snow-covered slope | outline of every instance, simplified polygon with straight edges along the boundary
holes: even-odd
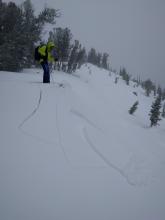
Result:
[[[165,220],[165,193],[164,189],[165,179],[165,121],[161,121],[159,126],[155,128],[149,128],[150,123],[148,115],[153,98],[147,98],[141,88],[134,87],[134,82],[128,87],[121,79],[115,84],[115,74],[111,73],[88,64],[72,75],[59,72],[53,72],[53,80],[51,84],[42,84],[42,70],[33,69],[18,73],[0,72],[0,204],[0,219],[5,220],[104,220]],[[133,116],[129,115],[128,110],[137,99],[139,103],[138,109]]]

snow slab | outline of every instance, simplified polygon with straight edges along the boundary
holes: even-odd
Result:
[[[165,120],[160,121],[160,126],[151,129],[148,115],[153,99],[145,96],[144,91],[133,83],[128,86],[120,79],[115,85],[116,74],[114,74],[89,64],[84,66],[74,74],[69,74],[53,71],[51,84],[42,84],[42,69],[28,69],[21,73],[0,72],[0,204],[0,219],[5,220],[112,220],[165,220],[165,192],[164,188],[165,182]],[[129,115],[128,110],[137,99],[140,105],[133,116]],[[136,97],[133,92],[137,93]]]

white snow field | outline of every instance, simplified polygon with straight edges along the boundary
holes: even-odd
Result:
[[[84,66],[74,74],[68,74],[54,71],[53,80],[50,84],[42,84],[42,70],[29,69],[21,73],[0,72],[0,220],[165,220],[165,120],[160,121],[160,126],[150,129],[149,111],[154,98],[145,96],[143,90],[139,87],[134,87],[133,81],[128,87],[122,79],[115,85],[115,74],[88,64]],[[132,116],[127,112],[137,99],[139,103],[138,109]],[[132,93],[137,91],[137,96]],[[63,86],[58,85],[63,82]]]

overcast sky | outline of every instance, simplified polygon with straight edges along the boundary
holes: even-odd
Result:
[[[61,10],[62,16],[57,21],[56,26],[69,27],[74,35],[74,39],[77,39],[88,49],[93,46],[98,52],[108,52],[110,55],[110,63],[112,67],[119,70],[120,66],[125,66],[129,73],[135,76],[140,75],[142,79],[146,79],[149,77],[154,81],[165,87],[165,0],[46,0],[32,0],[36,10],[40,10],[46,2],[48,7],[50,6]],[[12,0],[15,2],[19,3],[24,1],[18,0]]]

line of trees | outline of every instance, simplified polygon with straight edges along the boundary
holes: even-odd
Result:
[[[151,96],[151,92],[153,96],[154,94],[155,99],[151,106],[150,113],[149,112],[150,119],[150,123],[151,127],[158,125],[158,122],[164,118],[165,118],[165,89],[162,89],[160,85],[156,86],[150,79],[143,81],[139,78],[141,77],[137,77],[137,79],[133,79],[131,80],[135,83],[134,87],[139,86],[141,86],[144,90],[147,97]],[[131,75],[127,72],[126,68],[122,67],[124,68],[120,68],[120,71],[118,75],[122,78],[121,79],[125,81],[128,86],[131,79]],[[139,103],[137,100],[131,107],[128,111],[130,115],[134,114],[138,107]],[[116,85],[118,82],[119,77],[117,76],[116,76],[115,83]],[[135,93],[133,94],[137,96],[137,94],[136,92],[132,92]]]
[[[88,54],[88,60],[87,60],[88,62],[93,64],[97,66],[105,69],[109,69],[109,65],[108,61],[109,55],[108,53],[103,53],[103,54],[99,52],[95,52],[97,51],[93,48],[92,47]]]
[[[82,46],[78,40],[75,40],[73,44],[72,41],[73,36],[69,28],[62,28],[58,27],[60,28],[54,28],[53,31],[50,31],[48,40],[52,41],[55,43],[57,52],[58,58],[59,61],[56,64],[55,68],[58,70],[61,70],[70,73],[74,72],[76,69],[82,67],[80,66],[86,62],[87,62],[87,58],[86,51],[85,47],[82,47]]]
[[[59,16],[58,10],[47,8],[40,12],[38,16],[35,15],[33,7],[31,1],[29,0],[24,1],[19,7],[14,2],[5,3],[0,0],[0,52],[1,50],[0,57],[0,70],[18,71],[25,67],[29,67],[35,62],[33,57],[35,45],[42,38],[40,38],[44,25],[48,23],[54,24],[55,18]]]
[[[148,79],[144,81],[142,81],[139,83],[137,84],[142,86],[141,87],[145,90],[146,97],[147,96],[149,97],[152,93],[156,98],[156,96],[160,96],[161,100],[164,101],[165,99],[165,87],[163,90],[162,88],[159,84],[158,86],[149,79]]]
[[[81,67],[81,65],[87,62],[97,66],[105,69],[109,69],[109,65],[108,61],[109,55],[108,53],[103,53],[98,52],[93,48],[91,48],[88,54],[86,50],[77,39],[73,43],[72,40],[73,36],[70,29],[66,28],[62,28],[60,27],[58,28],[54,28],[53,31],[50,31],[49,36],[49,40],[53,41],[55,44],[57,49],[57,53],[59,58],[58,64],[57,62],[55,69],[61,70],[70,73],[74,72],[76,69]]]
[[[125,67],[121,68],[120,67],[120,71],[119,74],[126,83],[128,86],[131,78],[131,75],[128,73],[127,72]]]
[[[42,42],[41,35],[44,28],[45,24],[49,23],[55,25],[56,19],[60,17],[60,11],[55,9],[49,8],[44,8],[37,16],[35,14],[31,0],[26,0],[19,6],[12,2],[7,3],[0,1],[0,65],[0,70],[15,71],[19,71],[24,68],[29,67],[35,64],[34,59],[34,50],[36,45],[40,43],[42,44],[47,42]],[[62,28],[52,28],[49,34],[49,39],[56,43],[57,49],[57,53],[59,57],[59,61],[56,66],[56,69],[71,73],[81,66],[83,63],[88,62],[103,68],[108,69],[109,66],[108,61],[109,54],[105,53],[97,53],[93,47],[88,54],[85,49],[78,40],[73,41],[73,36],[71,32],[68,28]]]
[[[155,97],[157,96],[161,97],[161,100],[164,101],[165,99],[165,87],[164,89],[159,85],[157,85],[150,80],[152,79],[148,79],[144,81],[142,81],[140,77],[137,77],[137,79],[134,78],[132,79],[130,74],[127,71],[125,67],[122,68],[120,68],[120,70],[119,74],[124,81],[125,81],[128,86],[130,82],[131,79],[134,83],[136,83],[137,88],[139,86],[140,86],[144,89],[145,93],[145,94],[148,98],[152,93]],[[120,78],[116,77],[116,80],[115,83],[117,83],[116,81],[118,81],[117,79],[118,79]]]
[[[154,99],[156,100],[152,103],[149,115],[150,117],[150,125],[151,127],[156,126],[157,126],[159,121],[163,119],[161,118],[165,118],[165,102],[163,106],[163,108],[162,105],[161,98],[159,95]],[[136,101],[129,110],[129,114],[133,115],[137,109],[138,107],[139,102],[137,101]],[[161,107],[162,109],[162,113],[161,111]]]

